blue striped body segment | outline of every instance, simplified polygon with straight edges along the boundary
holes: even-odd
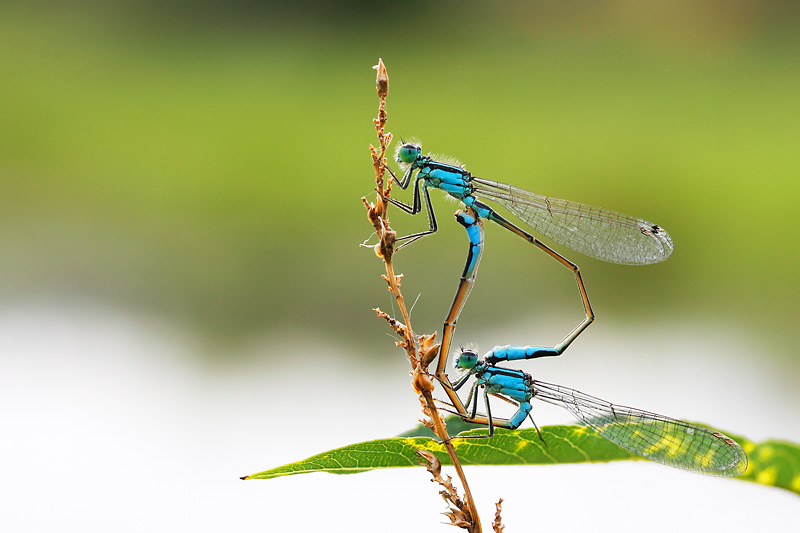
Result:
[[[485,358],[487,362],[492,365],[502,361],[526,360],[549,356],[555,356],[560,355],[559,351],[555,348],[551,347],[527,346],[499,346],[490,351]]]
[[[462,274],[462,278],[470,278],[475,273],[482,252],[483,242],[483,233],[478,223],[478,218],[465,211],[460,211],[455,214],[457,222],[463,226],[466,230],[470,244],[470,247],[467,260]]]

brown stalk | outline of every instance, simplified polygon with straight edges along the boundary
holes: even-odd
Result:
[[[445,514],[451,519],[451,523],[474,533],[482,532],[477,511],[461,463],[451,442],[442,416],[437,409],[433,396],[434,383],[428,372],[428,366],[435,358],[439,350],[439,344],[435,344],[435,334],[415,337],[412,329],[408,312],[400,289],[402,274],[395,274],[392,260],[396,235],[389,225],[387,199],[391,192],[391,179],[385,180],[386,154],[393,135],[385,130],[387,118],[385,107],[389,84],[385,66],[381,59],[375,67],[377,71],[377,90],[379,98],[378,117],[374,119],[379,144],[378,148],[370,145],[376,181],[377,198],[374,204],[361,197],[367,211],[367,215],[377,234],[379,241],[374,248],[376,254],[385,264],[386,274],[382,276],[396,300],[402,319],[402,323],[376,308],[379,317],[384,318],[402,339],[396,344],[405,350],[412,369],[412,387],[418,393],[423,412],[431,420],[422,422],[434,431],[441,441],[451,459],[464,491],[464,501],[459,498],[448,478],[444,479],[438,473],[438,459],[434,465],[435,456],[420,454],[427,462],[429,469],[434,475],[434,480],[443,487],[442,494],[451,506],[450,512]]]

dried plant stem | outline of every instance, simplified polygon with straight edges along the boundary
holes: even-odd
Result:
[[[378,64],[374,67],[377,71],[377,90],[380,102],[378,116],[374,121],[379,143],[378,148],[370,146],[375,173],[377,197],[374,205],[362,197],[370,221],[380,240],[375,246],[375,253],[384,261],[386,273],[383,277],[396,301],[402,317],[402,323],[376,308],[378,315],[386,320],[402,339],[396,343],[405,350],[412,369],[412,386],[419,395],[423,411],[431,421],[423,421],[442,441],[451,459],[464,490],[464,501],[459,498],[448,478],[445,483],[438,473],[433,478],[443,486],[442,494],[451,506],[451,513],[446,513],[451,519],[451,523],[474,533],[482,532],[476,508],[461,463],[451,442],[443,419],[436,406],[433,396],[435,385],[428,372],[428,365],[435,359],[440,347],[435,341],[435,335],[422,335],[417,339],[413,333],[408,312],[400,289],[402,274],[395,274],[392,260],[396,234],[390,227],[387,214],[388,204],[385,200],[391,193],[391,180],[384,180],[387,150],[392,138],[391,133],[385,132],[386,117],[385,104],[388,93],[388,76],[383,63],[380,59]],[[430,468],[436,468],[426,456]]]
[[[501,518],[502,505],[503,499],[501,498],[496,504],[496,509],[495,518],[492,525],[495,533],[503,533],[504,527],[502,523]]]

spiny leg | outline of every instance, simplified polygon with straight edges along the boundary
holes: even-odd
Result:
[[[493,436],[495,427],[500,427],[513,430],[518,428],[522,423],[530,414],[532,407],[529,401],[524,401],[519,403],[514,402],[499,394],[491,393],[485,389],[483,394],[486,412],[486,415],[477,415],[477,394],[473,399],[473,395],[478,385],[477,381],[473,386],[467,401],[467,406],[471,401],[473,405],[470,414],[460,415],[465,422],[480,424],[488,426],[488,435],[457,435],[452,437],[451,440],[457,438],[461,439],[474,438],[489,438]],[[518,406],[518,411],[513,415],[511,419],[497,419],[492,416],[489,395],[500,397],[502,399]],[[539,430],[534,421],[534,425],[538,434]]]
[[[399,187],[404,190],[408,187],[414,170],[413,166],[408,168],[404,174],[402,180],[398,179],[392,170],[388,166],[384,165],[384,167],[390,174]]]
[[[489,431],[488,436],[489,438],[493,436],[494,432],[494,425],[492,419],[491,409],[490,404],[489,397],[488,393],[486,389],[484,389],[484,399],[486,414],[488,421],[488,427]],[[475,413],[473,413],[474,418]]]
[[[438,229],[437,223],[433,209],[427,185],[423,182],[422,187],[422,192],[420,192],[420,182],[423,181],[418,174],[414,182],[412,201],[413,204],[409,205],[393,198],[384,196],[384,200],[398,207],[408,214],[415,215],[419,213],[422,209],[421,196],[424,196],[427,212],[429,227],[427,231],[420,232],[402,237],[396,238],[396,242],[406,241],[395,249],[398,250],[422,237],[435,233]],[[388,166],[384,166],[401,189],[405,190],[409,186],[415,167],[411,166],[404,174],[402,180],[399,180],[394,173]]]
[[[414,183],[414,190],[413,194],[412,205],[408,205],[393,198],[384,196],[384,200],[398,207],[408,214],[415,215],[419,213],[422,209],[421,197],[424,197],[429,226],[429,230],[397,238],[395,242],[406,241],[395,249],[398,250],[422,237],[435,233],[438,230],[438,226],[430,197],[428,188],[423,182],[422,187],[422,192],[420,192],[420,179],[416,179]]]
[[[470,393],[466,401],[466,405],[472,404],[471,415],[465,412],[459,416],[466,422],[472,422],[487,425],[489,430],[487,435],[456,435],[451,437],[450,440],[457,439],[468,439],[489,438],[494,435],[494,427],[488,395],[487,391],[484,389],[483,393],[486,412],[485,416],[481,415],[477,415],[477,407],[478,397],[477,390],[481,384],[476,381],[471,388]]]
[[[429,190],[427,186],[423,183],[422,188],[422,196],[424,197],[429,226],[428,230],[405,236],[396,239],[396,242],[402,241],[406,241],[395,249],[398,250],[425,236],[435,233],[438,229],[438,226],[430,197]],[[414,208],[416,211],[410,214],[417,214],[421,209],[419,197],[419,179],[415,186]]]
[[[419,193],[419,179],[415,179],[412,197],[412,206],[393,198],[384,196],[384,200],[400,208],[407,213],[414,215],[418,213],[421,209],[421,205]],[[405,190],[408,186],[408,181],[410,178],[410,170],[404,177],[402,183],[397,181],[401,188]]]

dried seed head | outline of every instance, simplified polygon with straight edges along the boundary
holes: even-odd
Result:
[[[388,95],[389,83],[388,75],[385,66],[379,57],[379,61],[377,65],[372,67],[377,70],[377,78],[376,80],[377,92],[380,98],[384,99]]]

